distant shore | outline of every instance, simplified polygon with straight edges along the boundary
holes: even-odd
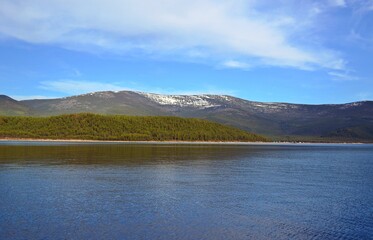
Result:
[[[57,142],[80,143],[123,143],[146,144],[233,144],[231,145],[238,144],[246,145],[249,144],[278,144],[278,142],[252,142],[226,141],[228,142],[222,141],[176,141],[178,140],[172,141],[134,141],[112,140],[94,140],[72,139],[42,139],[22,138],[0,138],[0,141],[18,142]]]
[[[329,143],[323,142],[264,142],[251,142],[229,141],[225,142],[225,141],[169,141],[132,141],[110,140],[93,140],[71,139],[43,139],[21,138],[0,138],[0,142],[47,142],[60,143],[58,142],[65,143],[116,143],[139,144],[186,144],[190,145],[197,144],[202,144],[209,145],[207,144],[220,145],[303,145],[324,144],[328,144],[332,145],[337,144],[343,145],[348,144],[373,144],[371,143],[366,143],[356,142],[352,143],[348,142],[343,143],[327,142]]]

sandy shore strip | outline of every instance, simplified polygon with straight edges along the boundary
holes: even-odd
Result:
[[[109,140],[92,140],[70,139],[41,139],[19,138],[0,138],[0,142],[9,142],[7,143],[18,142],[43,143],[72,143],[70,144],[79,143],[85,143],[106,144],[110,143],[133,144],[177,144],[181,145],[185,144],[190,145],[335,145],[358,144],[370,144],[368,143],[330,143],[298,142],[238,142],[240,141],[234,142],[212,141],[131,141]]]
[[[237,145],[235,144],[244,145],[253,144],[257,145],[264,144],[280,144],[276,142],[227,142],[219,141],[221,142],[215,141],[134,141],[112,140],[92,140],[70,139],[41,139],[19,138],[0,138],[1,143],[2,142],[52,142],[59,143],[57,142],[66,143],[116,143],[139,144],[222,144]]]

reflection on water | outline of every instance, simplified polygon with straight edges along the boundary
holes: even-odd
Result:
[[[0,163],[14,163],[14,159],[19,163],[61,164],[115,164],[119,165],[124,164],[156,164],[162,162],[171,162],[183,160],[216,159],[214,160],[238,158],[256,153],[256,149],[249,148],[236,145],[231,146],[201,145],[195,145],[192,147],[189,145],[181,145],[177,144],[173,145],[145,144],[84,144],[58,144],[40,143],[40,145],[6,145],[0,146],[1,155],[0,159]]]
[[[125,144],[0,143],[0,239],[213,239],[290,239],[365,239],[372,238],[373,226],[373,149],[372,145],[340,146],[326,145],[292,146],[183,145]]]

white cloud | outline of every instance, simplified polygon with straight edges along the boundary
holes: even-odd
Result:
[[[12,95],[11,97],[16,100],[20,101],[21,100],[26,100],[43,99],[50,99],[59,98],[57,97],[52,96],[36,95]]]
[[[250,65],[244,62],[237,61],[233,60],[229,60],[222,63],[222,65],[223,67],[228,68],[247,69],[251,68],[250,67]]]
[[[39,87],[42,89],[49,90],[55,92],[60,92],[62,93],[75,95],[76,94],[83,94],[91,92],[102,91],[119,91],[127,89],[125,88],[114,84],[97,82],[87,81],[64,80],[59,80],[57,81],[47,81],[41,82]]]
[[[67,48],[89,51],[107,51],[120,54],[141,54],[159,57],[187,58],[207,58],[206,62],[223,62],[233,58],[246,59],[251,61],[255,60],[261,65],[287,66],[306,69],[312,67],[335,68],[330,62],[341,61],[338,57],[319,46],[304,46],[296,44],[297,26],[305,19],[304,15],[296,19],[286,13],[268,13],[258,10],[257,6],[260,2],[253,0],[246,1],[198,0],[98,0],[93,2],[89,0],[18,0],[2,0],[0,7],[0,34],[34,43],[58,44]]]
[[[119,84],[113,84],[97,82],[88,81],[66,80],[59,80],[55,81],[45,81],[40,83],[39,87],[40,89],[49,90],[49,91],[63,93],[63,96],[67,96],[83,94],[94,92],[105,91],[136,91],[161,94],[180,95],[209,94],[220,94],[233,95],[237,92],[230,89],[223,89],[217,88],[213,86],[202,86],[197,90],[193,89],[181,91],[173,88],[162,88],[147,86],[139,86],[136,88],[131,88],[123,87]],[[56,97],[40,96],[12,96],[18,100],[52,98]]]
[[[329,0],[329,1],[332,6],[341,7],[346,7],[346,1],[344,0]]]
[[[340,81],[352,81],[359,80],[360,78],[356,76],[350,75],[349,73],[341,72],[337,72],[333,71],[331,72],[327,72],[329,73],[327,74],[331,76],[333,80]]]

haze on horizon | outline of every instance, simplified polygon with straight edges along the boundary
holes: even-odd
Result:
[[[141,0],[99,0],[95,1],[49,0],[2,0],[0,7],[0,93],[19,99],[63,97],[97,91],[131,90],[167,94],[225,94],[255,101],[305,103],[341,103],[373,99],[373,11],[373,0],[281,1],[239,0],[235,1],[207,0],[163,0],[159,1]]]

